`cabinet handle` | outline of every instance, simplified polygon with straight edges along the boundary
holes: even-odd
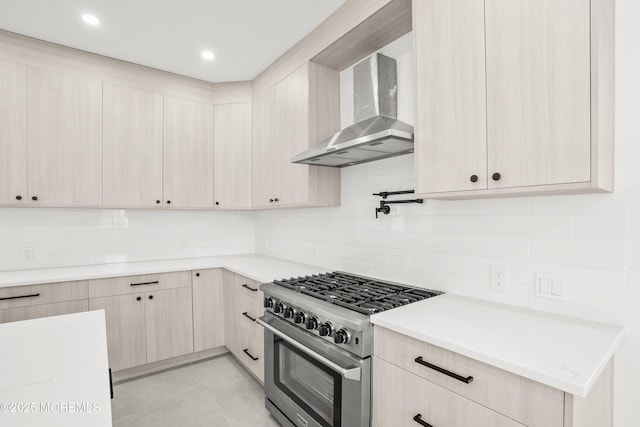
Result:
[[[270,203],[273,203],[275,201],[273,200],[275,199],[271,198],[269,199]]]
[[[139,296],[135,299],[138,301],[141,301],[142,299],[143,298]]]
[[[433,427],[432,425],[422,420],[422,415],[420,414],[418,414],[413,417],[413,419],[414,421],[419,424],[425,427]]]
[[[148,285],[157,284],[160,282],[158,281],[154,281],[150,282],[145,282],[135,283],[131,283],[130,286],[135,286]]]
[[[476,175],[471,175],[470,180],[470,181],[474,183],[478,181],[478,176]]]
[[[20,201],[21,199],[22,201],[22,196],[21,195],[17,195],[16,198],[16,200]]]
[[[156,204],[160,204],[162,202],[160,200],[156,200]]]
[[[451,377],[467,384],[473,381],[473,376],[464,377],[442,368],[424,361],[422,356],[415,358],[415,362],[422,365]]]
[[[497,181],[501,179],[501,174],[496,172],[492,175],[492,179],[495,181]]]
[[[38,199],[38,197],[36,196],[32,196],[32,200],[35,201],[39,200]]]
[[[149,297],[149,300],[151,300],[153,299],[153,295],[149,295],[148,299]]]
[[[243,349],[243,352],[249,356],[253,361],[256,361],[260,359],[257,357],[255,357],[249,353],[248,348],[247,349]]]
[[[274,202],[279,202],[279,200],[280,199],[276,198],[275,197]]]
[[[196,278],[197,277],[200,277],[200,273],[195,273]]]
[[[247,289],[248,289],[253,292],[257,292],[258,290],[257,288],[253,288],[246,284],[242,284],[242,287],[246,288]]]
[[[19,296],[7,297],[0,298],[0,301],[7,300],[18,299],[25,298],[36,297],[40,296],[40,293],[37,293],[33,294],[23,295]]]
[[[219,204],[218,200],[217,202],[216,200],[215,205],[218,206]]]
[[[252,317],[253,316],[248,315],[248,312],[243,312],[242,315],[254,322],[256,321],[256,318]]]
[[[114,398],[114,394],[112,376],[112,372],[111,368],[108,369],[109,373],[110,391],[110,398],[112,399]]]
[[[171,201],[169,200],[168,199],[166,203],[168,204],[171,204]]]

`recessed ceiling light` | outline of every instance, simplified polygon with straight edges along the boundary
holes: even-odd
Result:
[[[83,14],[82,16],[82,20],[86,23],[92,26],[96,26],[100,25],[100,21],[96,16],[89,14]]]
[[[201,56],[203,59],[210,61],[214,59],[215,57],[214,53],[212,51],[206,50],[204,51],[202,51]]]

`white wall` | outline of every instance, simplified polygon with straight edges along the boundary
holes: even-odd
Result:
[[[254,234],[252,222],[248,213],[227,212],[130,210],[104,209],[13,209],[0,209],[0,271],[132,261],[153,260],[254,252]],[[23,260],[23,251],[25,247],[33,248],[35,257],[32,261]]]
[[[256,249],[262,253],[417,285],[553,312],[624,325],[627,335],[615,358],[615,427],[636,427],[640,425],[640,413],[637,408],[640,385],[640,103],[640,64],[638,51],[640,4],[637,0],[617,0],[616,83],[616,192],[612,194],[537,197],[457,201],[427,201],[423,205],[393,206],[391,215],[375,220],[374,209],[379,199],[370,194],[383,190],[413,189],[413,157],[405,156],[342,169],[342,206],[338,208],[259,212],[256,224]],[[558,302],[535,298],[533,285],[535,272],[557,273],[565,277],[568,287],[567,302]],[[413,84],[401,68],[410,61],[406,40],[382,50],[391,56],[399,56],[399,98]],[[489,272],[492,265],[507,266],[509,290],[505,295],[489,289]],[[342,74],[343,126],[352,122],[351,78],[348,72]],[[404,120],[408,121],[405,99],[400,98]]]

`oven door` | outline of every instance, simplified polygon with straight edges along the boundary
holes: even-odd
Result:
[[[272,315],[267,314],[258,321],[265,327],[265,390],[266,406],[283,425],[306,427],[368,427],[370,419],[370,358],[361,359]]]

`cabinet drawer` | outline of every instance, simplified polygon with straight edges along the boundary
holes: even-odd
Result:
[[[81,299],[83,300],[69,301],[22,307],[0,310],[0,323],[4,323],[54,316],[74,313],[88,311],[88,299]]]
[[[433,426],[452,427],[475,427],[480,426],[503,427],[523,427],[523,425],[505,416],[411,373],[377,357],[373,359],[373,427],[418,427],[421,421]]]
[[[264,361],[263,357],[264,353],[264,341],[263,328],[253,321],[252,324],[246,324],[240,327],[240,343],[238,355],[239,358],[244,364],[260,381],[264,381]]]
[[[117,277],[93,280],[89,281],[89,297],[92,298],[144,292],[185,287],[191,287],[191,271],[183,271],[181,272],[176,272],[157,274]]]
[[[76,281],[72,282],[67,282],[22,286],[12,287],[0,289],[0,309],[5,309],[38,305],[58,302],[79,300],[88,298],[86,281]]]
[[[236,274],[235,279],[239,294],[244,294],[254,299],[259,300],[261,304],[263,300],[263,293],[259,289],[260,283],[253,280],[240,275]]]
[[[564,396],[563,392],[447,350],[388,330],[381,327],[375,327],[374,355],[445,388],[525,424],[530,426],[559,427],[563,426]],[[424,364],[429,364],[465,378],[474,377],[468,384]]]

